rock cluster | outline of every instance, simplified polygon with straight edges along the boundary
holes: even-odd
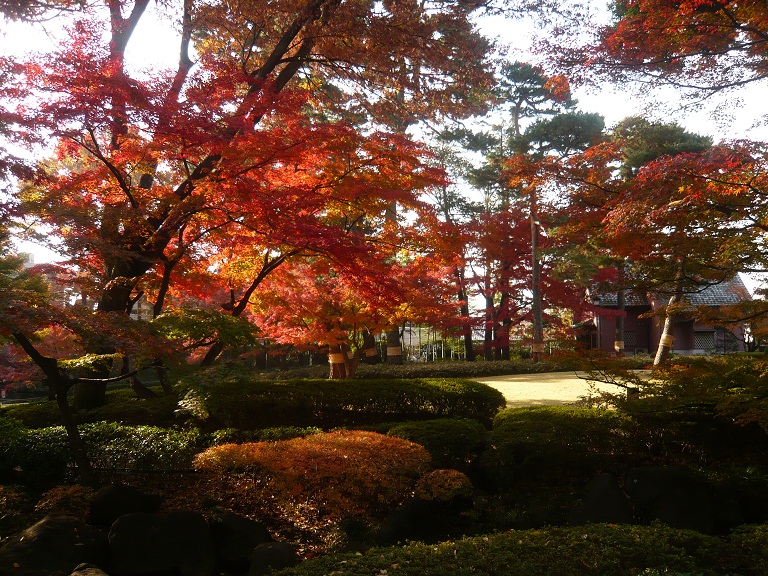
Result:
[[[273,541],[266,528],[260,523],[229,512],[208,520],[200,513],[188,511],[157,512],[161,500],[124,485],[112,485],[101,489],[91,502],[90,524],[71,516],[48,516],[15,537],[0,550],[0,574],[24,576],[150,576],[167,575],[190,576],[213,576],[223,572],[252,576],[260,576],[272,568],[282,568],[294,565],[299,561],[292,546]]]

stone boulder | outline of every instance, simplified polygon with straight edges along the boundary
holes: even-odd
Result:
[[[250,560],[250,569],[247,576],[262,576],[272,570],[276,570],[293,567],[297,565],[299,560],[295,550],[292,546],[286,543],[278,542],[270,542],[258,545],[252,552]]]
[[[68,575],[80,565],[86,563],[104,565],[108,552],[107,535],[102,531],[86,524],[80,519],[69,516],[52,516],[44,518],[9,541],[0,551],[0,574],[11,576],[41,576]]]
[[[632,523],[634,516],[632,502],[620,486],[618,481],[612,474],[604,473],[592,480],[585,488],[585,495],[582,501],[572,512],[569,519],[570,525],[583,525],[591,523]]]
[[[715,513],[712,503],[713,486],[708,480],[697,475],[686,466],[671,466],[634,468],[627,474],[624,489],[634,504],[639,517],[644,521],[658,520],[672,527],[695,530],[704,533],[710,534],[715,532]]]
[[[109,543],[111,555],[111,562],[109,572],[111,576],[133,576],[152,575],[160,573],[177,573],[183,576],[211,576],[216,573],[216,556],[208,524],[200,513],[188,511],[175,511],[164,514],[135,513],[122,516],[113,524],[109,533]]]
[[[146,494],[135,488],[122,484],[111,484],[103,487],[96,492],[90,503],[90,524],[108,528],[121,516],[132,513],[149,513],[157,511],[162,501],[160,496]]]
[[[213,544],[222,568],[237,572],[247,572],[254,549],[261,544],[271,542],[272,538],[266,527],[261,523],[228,511],[225,511],[210,518],[209,523]]]
[[[89,564],[81,564],[68,576],[109,576],[108,574],[96,566]]]

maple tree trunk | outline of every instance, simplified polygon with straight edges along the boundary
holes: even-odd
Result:
[[[344,345],[334,345],[329,348],[329,364],[330,370],[329,375],[329,379],[350,379],[354,378],[360,357],[359,349],[355,354],[351,355]]]
[[[668,359],[673,348],[674,338],[675,313],[674,309],[676,304],[681,301],[683,296],[682,287],[682,282],[684,278],[684,261],[679,261],[676,276],[675,290],[669,300],[667,307],[664,324],[658,348],[655,357],[653,367],[655,368],[664,364]]]
[[[539,236],[539,226],[536,201],[536,194],[532,191],[531,204],[531,240],[532,282],[531,286],[532,292],[532,317],[533,333],[532,356],[533,362],[538,362],[544,351],[543,332],[543,320],[541,286],[541,267],[538,254]]]
[[[378,352],[374,335],[367,330],[363,330],[363,359],[366,364],[375,364],[379,363],[380,359]]]
[[[73,392],[73,401],[76,408],[84,410],[91,410],[105,405],[106,401],[106,383],[96,382],[79,382],[74,385]],[[105,378],[109,375],[109,371],[100,370],[98,371],[90,371],[88,376],[94,379]]]
[[[53,383],[58,408],[62,419],[62,423],[66,431],[68,442],[74,458],[77,468],[78,480],[81,485],[96,487],[97,483],[95,475],[92,466],[88,457],[86,448],[73,417],[67,398],[67,392],[70,385],[63,383]]]
[[[67,399],[67,395],[72,385],[68,377],[62,373],[55,359],[44,356],[38,351],[27,337],[22,332],[15,332],[11,334],[34,363],[38,365],[45,375],[45,382],[49,388],[50,395],[54,397],[67,435],[67,440],[77,467],[78,479],[81,484],[88,486],[96,486],[97,484],[94,472],[87,454],[86,448],[73,417],[72,412]]]
[[[387,346],[386,363],[390,365],[402,365],[403,363],[402,349],[399,328],[396,328],[386,333]]]
[[[200,367],[207,367],[213,365],[213,364],[223,351],[225,347],[224,344],[217,340],[208,350],[200,363]]]

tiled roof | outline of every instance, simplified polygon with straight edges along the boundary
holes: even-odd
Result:
[[[625,306],[650,306],[650,302],[646,296],[646,295],[630,291],[625,291]],[[602,307],[618,307],[617,293],[608,293],[606,294],[600,294],[598,305]]]
[[[718,306],[731,305],[751,299],[751,295],[738,274],[730,280],[717,284],[707,285],[697,292],[686,294],[686,298],[693,306]],[[625,306],[651,306],[649,299],[645,294],[628,291],[625,295]],[[600,294],[598,305],[604,307],[617,307],[617,293]]]
[[[701,291],[686,295],[687,299],[692,305],[699,306],[715,306],[732,305],[747,300],[751,299],[751,295],[738,274],[730,280],[722,283],[707,286]]]

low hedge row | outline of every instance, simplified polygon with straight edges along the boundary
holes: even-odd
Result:
[[[103,406],[89,410],[74,410],[74,418],[79,423],[116,422],[131,425],[144,425],[170,427],[180,422],[181,418],[176,414],[178,398],[174,395],[164,395],[159,386],[151,389],[157,393],[159,397],[139,400],[133,390],[127,388],[108,391],[106,395],[107,403]],[[29,428],[55,427],[61,424],[61,417],[55,401],[42,400],[26,403],[3,406],[0,410],[0,415],[19,420]]]
[[[211,437],[202,434],[196,430],[177,430],[146,426],[132,426],[109,422],[81,424],[79,429],[94,468],[105,470],[128,470],[147,471],[190,470],[193,455],[211,444]],[[6,418],[0,418],[0,482],[20,482],[30,484],[50,484],[66,480],[72,464],[72,457],[65,430],[63,426],[34,429],[27,429],[20,422]]]
[[[181,409],[198,420],[199,424],[206,429],[228,428],[253,429],[277,426],[315,426],[323,428],[361,426],[384,422],[418,420],[452,417],[470,418],[489,425],[499,409],[505,405],[504,397],[498,390],[482,384],[460,379],[360,380],[335,381],[329,380],[259,381],[247,378],[241,373],[222,375],[220,371],[188,378],[180,384],[186,391],[180,403]]]
[[[218,430],[207,435],[196,429],[170,429],[151,426],[134,426],[111,422],[81,424],[79,429],[93,466],[98,470],[135,471],[192,471],[192,460],[196,454],[212,446],[229,442],[250,442],[285,440],[321,432],[316,428],[282,427],[243,432],[230,429]],[[61,426],[33,429],[28,429],[19,421],[8,418],[0,418],[0,483],[15,482],[38,485],[65,481],[73,464],[65,429]]]
[[[374,573],[407,576],[476,576],[480,575],[529,576],[621,576],[632,575],[655,576],[756,576],[768,573],[768,526],[745,526],[725,539],[658,525],[648,526],[606,525],[596,524],[583,527],[514,531],[447,542],[436,545],[412,544],[402,547],[372,549],[364,555],[349,554],[326,556],[306,561],[294,568],[272,573],[276,576],[369,576]]]

